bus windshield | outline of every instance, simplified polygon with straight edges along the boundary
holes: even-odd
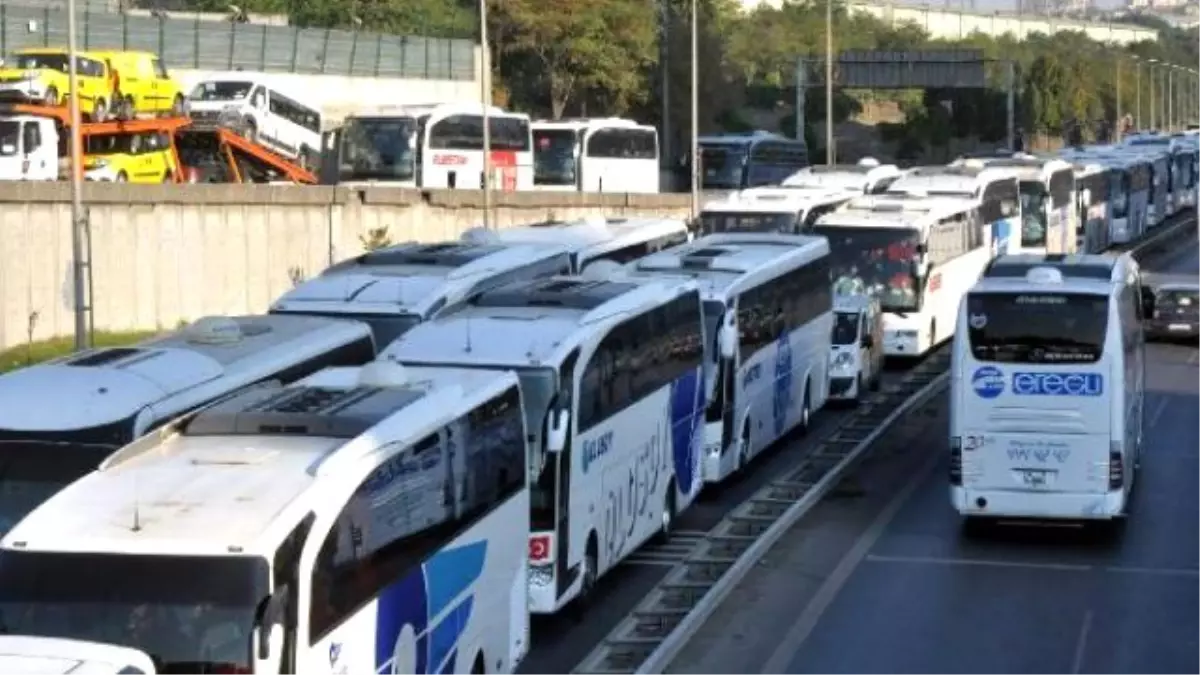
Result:
[[[417,123],[413,117],[397,117],[393,118],[353,118],[347,122],[343,131],[339,172],[339,178],[344,181],[361,180],[414,180],[415,174]]]
[[[855,312],[835,312],[832,334],[832,344],[837,345],[852,345],[856,343],[858,336],[859,314]]]
[[[1047,212],[1050,196],[1045,186],[1039,181],[1020,181],[1019,190],[1022,214],[1021,246],[1037,247],[1046,245],[1047,219]]]
[[[744,169],[747,158],[747,148],[743,146],[724,144],[700,145],[700,189],[713,190],[735,190],[743,187]]]
[[[540,185],[575,185],[577,180],[576,161],[576,152],[578,141],[577,133],[570,129],[535,129],[533,133],[534,141],[534,183]]]
[[[246,556],[131,555],[115,553],[75,553],[8,550],[0,552],[0,633],[84,640],[135,648],[148,654],[155,664],[157,673],[252,673],[251,636],[258,604],[268,593],[268,562],[260,557]]]
[[[920,243],[920,232],[904,228],[844,227],[829,225],[813,227],[812,235],[828,237],[831,250],[830,260],[835,293],[845,294],[868,293],[878,298],[884,312],[918,311],[917,281],[913,273]]]
[[[117,450],[118,446],[59,442],[27,441],[0,441],[0,534],[6,533],[35,508],[71,483],[96,469],[103,460]]]
[[[1101,358],[1105,342],[1108,318],[1108,297],[1100,295],[1065,293],[971,293],[967,302],[968,337],[972,354],[976,360],[1003,363],[1093,363]]]
[[[701,233],[714,233],[733,232],[796,233],[799,214],[792,212],[779,213],[723,212],[705,211],[700,214]]]

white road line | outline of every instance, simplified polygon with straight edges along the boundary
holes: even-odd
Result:
[[[902,488],[884,508],[844,556],[818,590],[761,669],[761,673],[787,673],[792,660],[851,576],[897,514],[937,465],[942,456],[935,452],[922,468],[914,473],[910,483]]]
[[[1153,429],[1162,415],[1167,405],[1168,401],[1166,397],[1159,398],[1159,400],[1152,413],[1149,421],[1147,425],[1149,429]]]
[[[1071,673],[1076,674],[1081,673],[1086,650],[1087,643],[1093,620],[1093,612],[1089,609],[1084,615],[1078,639],[1076,645],[1072,666]]]
[[[1169,568],[1132,567],[1110,566],[1103,569],[1107,572],[1122,574],[1133,574],[1200,578],[1200,569]]]
[[[1086,572],[1094,569],[1092,565],[1060,563],[1044,563],[963,558],[952,558],[913,556],[868,555],[865,560],[878,563],[920,564],[931,565],[956,566],[972,566],[1006,568],[1050,570],[1057,571]]]

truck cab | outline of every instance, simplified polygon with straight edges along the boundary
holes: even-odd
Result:
[[[39,117],[31,115],[0,116],[0,180],[57,180],[59,169],[58,155],[59,151],[58,135],[53,119]]]
[[[829,400],[858,401],[864,392],[876,389],[880,382],[884,358],[880,301],[871,296],[859,294],[834,296],[834,318],[831,343]]]

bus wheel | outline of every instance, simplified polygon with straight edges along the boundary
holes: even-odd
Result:
[[[472,668],[471,673],[481,675],[486,673],[486,669],[482,652],[477,652]]]
[[[670,539],[674,522],[677,512],[676,504],[677,496],[676,481],[673,479],[668,482],[666,495],[664,501],[664,505],[661,517],[661,527],[656,538],[658,543],[667,543]]]
[[[749,463],[750,431],[750,419],[748,416],[743,425],[740,440],[740,446],[738,451],[737,464],[735,471],[742,472]]]
[[[801,434],[807,434],[809,430],[811,413],[810,392],[810,387],[808,382],[806,382],[798,427]]]
[[[578,595],[575,599],[573,611],[576,622],[582,622],[585,618],[587,608],[589,607],[598,576],[598,545],[595,532],[589,533],[583,565],[581,587]]]

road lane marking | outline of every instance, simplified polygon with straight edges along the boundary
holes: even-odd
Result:
[[[896,494],[843,557],[818,590],[761,669],[761,673],[787,673],[793,659],[854,572],[899,512],[938,464],[941,458],[941,453],[934,453],[926,463],[913,476],[912,480]]]
[[[1081,673],[1086,650],[1087,642],[1090,633],[1093,620],[1093,612],[1089,609],[1084,615],[1078,639],[1076,645],[1074,657],[1072,665],[1071,673],[1076,674]]]
[[[1116,566],[1110,566],[1103,569],[1107,572],[1121,574],[1132,574],[1165,576],[1188,577],[1200,578],[1200,569],[1174,568],[1132,567]]]
[[[1148,424],[1148,428],[1153,429],[1162,415],[1168,403],[1168,398],[1164,396],[1159,399]]]
[[[1083,564],[1055,563],[1044,563],[967,558],[953,558],[914,556],[867,555],[866,560],[870,562],[883,563],[915,564],[953,566],[970,566],[1046,570],[1080,572],[1092,571],[1094,566]]]

